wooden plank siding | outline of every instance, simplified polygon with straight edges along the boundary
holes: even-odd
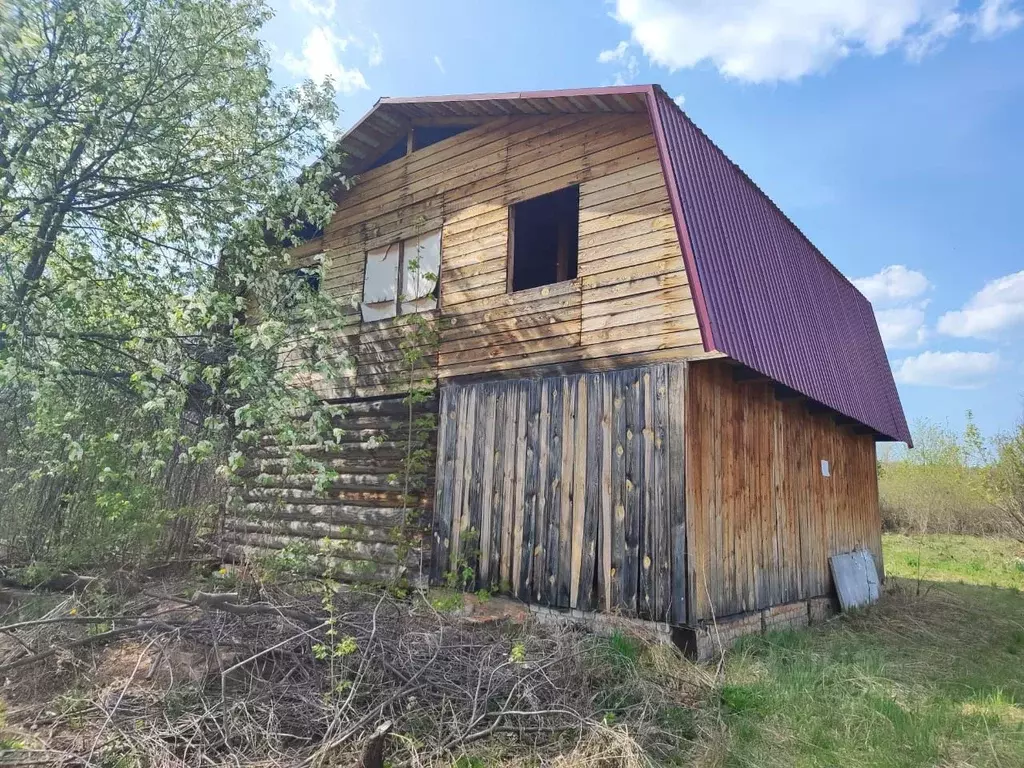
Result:
[[[677,525],[686,518],[681,485],[672,475],[682,475],[683,432],[669,425],[671,414],[684,412],[685,362],[613,371],[533,379],[442,386],[440,409],[444,423],[435,505],[433,579],[436,583],[468,566],[474,569],[473,589],[494,588],[537,603],[563,608],[604,609],[656,620],[682,623],[686,614],[685,597],[672,593],[672,585],[686,583],[685,543],[673,539],[686,533]],[[481,495],[448,493],[459,484],[472,488],[501,477],[502,499],[515,505],[510,513]],[[492,420],[491,403],[503,403],[500,429],[482,427]],[[497,552],[491,543],[488,558],[483,557],[487,542],[506,541]],[[670,471],[673,458],[679,463],[678,473]],[[487,559],[488,567],[474,568]]]
[[[440,308],[430,315],[438,319],[441,343],[425,357],[428,379],[486,374],[511,375],[538,366],[581,363],[580,369],[608,368],[703,355],[703,348],[651,126],[647,114],[500,117],[363,174],[341,200],[320,242],[326,267],[322,287],[352,309],[333,349],[351,360],[351,374],[329,383],[312,376],[296,383],[310,385],[324,398],[373,397],[407,391],[401,346],[407,317],[362,323],[359,313],[366,251],[441,227]],[[578,276],[571,280],[513,293],[507,292],[509,205],[574,184],[580,184]],[[285,362],[303,353],[296,349]]]
[[[737,382],[731,366],[721,361],[702,361],[687,365],[685,436],[686,517],[689,565],[689,624],[826,594],[832,589],[828,556],[864,546],[881,558],[881,525],[878,498],[874,439],[837,424],[828,413],[810,413],[799,400],[777,400],[770,382]],[[821,460],[829,461],[830,477],[822,476]]]

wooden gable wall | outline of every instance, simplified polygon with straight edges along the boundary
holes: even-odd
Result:
[[[575,364],[588,368],[605,368],[703,355],[700,335],[648,116],[644,114],[502,117],[363,174],[339,206],[321,242],[329,263],[323,286],[352,307],[351,322],[336,344],[356,360],[351,378],[317,384],[324,397],[374,396],[403,391],[401,339],[403,317],[362,324],[359,311],[366,251],[442,227],[440,346],[428,359],[440,378],[513,372],[544,365]],[[507,294],[508,205],[578,183],[580,187],[579,269],[575,280]]]

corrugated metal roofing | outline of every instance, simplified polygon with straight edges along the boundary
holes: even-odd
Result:
[[[682,237],[689,237],[691,279],[700,284],[708,330],[705,345],[893,439],[911,443],[911,437],[870,303],[813,245],[777,207],[660,89],[654,92],[655,114],[669,167],[669,182],[682,214]]]
[[[892,439],[911,443],[911,438],[871,305],[751,180],[725,156],[659,87],[647,85],[553,91],[468,95],[403,99],[382,98],[341,140],[340,148],[348,157],[344,170],[353,174],[366,167],[420,119],[484,119],[515,115],[628,112],[649,111],[667,183],[705,348],[715,350]]]

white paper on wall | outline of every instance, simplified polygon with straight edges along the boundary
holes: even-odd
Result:
[[[411,311],[419,311],[433,307],[436,303],[432,297],[438,278],[440,266],[441,230],[436,230],[405,241],[404,248],[404,260],[405,266],[402,289],[403,303],[416,302],[417,308]],[[428,306],[422,304],[422,300],[430,299],[433,303]]]
[[[830,465],[828,460],[821,459],[821,473],[823,477],[830,477]]]

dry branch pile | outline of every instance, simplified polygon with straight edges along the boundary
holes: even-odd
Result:
[[[691,666],[666,649],[646,649],[626,637],[611,641],[571,630],[549,631],[532,625],[476,624],[434,610],[421,595],[401,600],[379,591],[343,590],[298,595],[261,587],[248,597],[198,592],[187,598],[172,593],[166,583],[127,598],[64,596],[39,618],[15,623],[10,612],[0,628],[0,671],[6,679],[7,730],[15,729],[25,748],[11,754],[28,763],[72,766],[355,765],[445,765],[483,753],[485,763],[585,762],[590,765],[642,765],[680,754],[687,748],[689,708],[705,683]],[[97,613],[98,603],[116,604],[119,610]]]

